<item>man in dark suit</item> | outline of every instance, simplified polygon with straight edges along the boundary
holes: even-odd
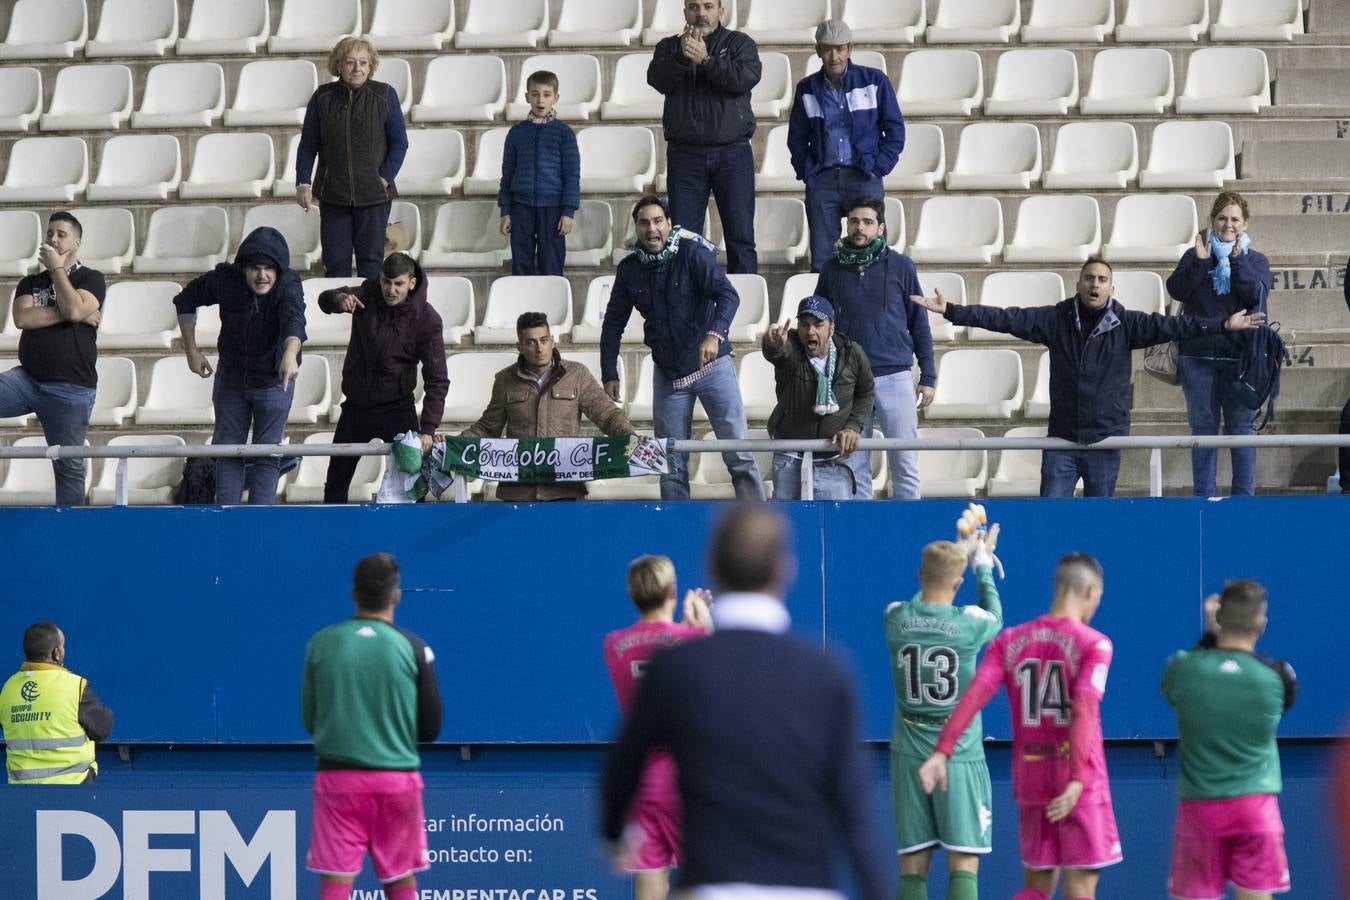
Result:
[[[637,790],[645,756],[652,747],[669,746],[677,764],[685,821],[679,885],[686,896],[706,900],[723,897],[733,884],[736,898],[838,898],[830,851],[841,842],[848,850],[863,900],[892,900],[892,851],[877,830],[870,797],[869,763],[862,748],[854,689],[848,674],[819,648],[786,633],[791,622],[782,597],[796,573],[784,520],[763,506],[737,506],[723,518],[711,539],[711,570],[719,591],[713,610],[716,634],[660,653],[651,661],[608,767],[604,787],[604,837],[618,850],[627,810]]]

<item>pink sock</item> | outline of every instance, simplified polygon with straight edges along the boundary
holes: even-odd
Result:
[[[322,879],[319,900],[349,900],[351,891],[351,882]]]
[[[1049,897],[1042,891],[1038,889],[1028,887],[1024,887],[1013,896],[1013,900],[1049,900]]]
[[[416,885],[414,881],[410,881],[400,886],[396,886],[385,885],[384,888],[386,900],[417,900]]]

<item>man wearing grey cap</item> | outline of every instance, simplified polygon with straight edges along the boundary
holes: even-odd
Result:
[[[849,211],[846,205],[857,196],[883,197],[882,179],[895,167],[905,144],[904,124],[893,87],[883,70],[850,63],[852,35],[849,26],[838,18],[819,24],[815,34],[816,51],[822,62],[821,69],[798,82],[789,121],[788,144],[792,166],[798,179],[804,182],[811,249],[811,270],[819,272],[840,234],[840,219]]]
[[[762,340],[763,355],[774,367],[777,404],[768,422],[771,436],[778,439],[831,439],[838,452],[813,455],[814,499],[848,500],[865,495],[858,488],[854,471],[845,459],[856,450],[863,426],[871,420],[875,384],[868,358],[859,344],[834,331],[834,308],[826,298],[811,295],[799,303],[795,331],[783,325],[770,330]],[[803,454],[778,450],[773,457],[774,498],[784,500],[801,499]]]

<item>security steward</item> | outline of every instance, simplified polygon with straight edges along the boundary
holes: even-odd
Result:
[[[9,784],[68,784],[93,783],[96,778],[95,742],[105,740],[113,730],[113,712],[100,701],[85,679],[65,668],[65,637],[59,626],[50,622],[37,622],[24,631],[23,644],[25,660],[18,673],[9,678],[0,691],[0,724],[6,744],[6,758]]]

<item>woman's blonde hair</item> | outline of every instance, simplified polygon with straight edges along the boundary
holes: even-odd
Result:
[[[349,36],[338,42],[330,53],[328,60],[328,70],[332,76],[341,78],[341,62],[354,52],[365,51],[369,57],[371,65],[370,72],[372,77],[379,66],[379,55],[373,44],[365,38],[360,36]]]
[[[1250,221],[1249,205],[1243,195],[1236,191],[1227,190],[1219,193],[1212,206],[1209,219],[1211,223],[1225,207],[1235,205],[1240,208],[1244,220]]]

